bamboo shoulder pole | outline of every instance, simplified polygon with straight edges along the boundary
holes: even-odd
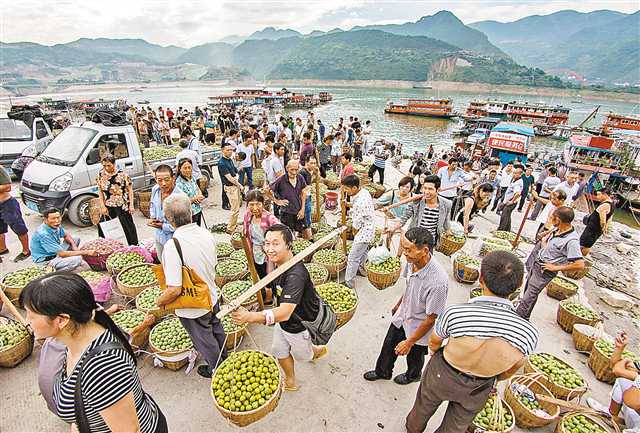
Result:
[[[346,228],[346,193],[341,189],[340,197],[341,215],[341,226]],[[343,249],[343,253],[347,254],[347,236],[346,232],[342,232],[341,236]]]
[[[527,220],[530,211],[533,203],[532,199],[531,201],[530,199],[528,205],[524,214],[515,238],[513,242],[512,243],[514,252],[516,250],[521,236],[521,233]]]
[[[245,235],[247,236],[242,236],[242,242],[244,251],[247,258],[248,267],[249,269],[253,284],[256,284],[260,279],[256,269],[253,255],[249,246],[249,238],[250,234]],[[257,292],[257,298],[260,310],[264,310],[264,301],[262,296],[262,292],[261,290]]]
[[[337,236],[345,230],[344,225],[329,233],[325,236],[312,244],[296,255],[291,259],[277,268],[264,278],[260,280],[250,288],[228,304],[223,306],[216,316],[219,320],[234,310],[241,306],[242,303],[248,300],[255,294],[274,281],[290,268],[318,249],[328,241]]]

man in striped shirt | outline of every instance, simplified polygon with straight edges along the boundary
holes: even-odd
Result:
[[[398,356],[407,356],[407,371],[394,377],[394,382],[403,385],[419,381],[427,352],[428,336],[437,318],[445,308],[448,288],[448,275],[437,261],[433,259],[432,252],[434,245],[433,237],[426,228],[416,227],[408,230],[401,238],[404,254],[407,260],[403,275],[406,279],[406,289],[404,294],[392,309],[393,316],[374,370],[365,373],[364,378],[369,381],[391,378],[394,365]]]
[[[496,381],[506,380],[522,367],[526,356],[534,352],[539,338],[537,329],[526,320],[518,316],[508,298],[523,283],[524,265],[514,254],[504,251],[489,253],[482,261],[480,272],[480,285],[482,289],[482,296],[474,298],[468,303],[449,306],[438,318],[429,339],[429,347],[433,354],[422,376],[414,405],[406,419],[406,430],[410,433],[423,432],[428,422],[442,402],[448,401],[448,405],[441,424],[437,431],[441,433],[464,432],[485,404]]]

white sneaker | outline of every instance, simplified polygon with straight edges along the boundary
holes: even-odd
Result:
[[[587,405],[592,409],[593,409],[599,412],[609,415],[609,408],[604,405],[594,398],[588,397],[586,400]]]

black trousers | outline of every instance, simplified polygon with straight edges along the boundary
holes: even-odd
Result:
[[[401,342],[407,339],[403,328],[398,328],[391,323],[383,343],[380,354],[377,360],[375,370],[376,373],[380,378],[391,379],[395,362],[398,356],[395,352],[396,346]],[[422,370],[424,366],[425,357],[428,351],[428,347],[414,344],[406,356],[407,362],[407,375],[410,380],[421,378]]]
[[[368,175],[373,183],[375,171],[377,171],[378,172],[380,180],[380,184],[384,184],[384,173],[385,169],[377,166],[374,164],[372,164],[369,169],[368,174]]]
[[[524,191],[523,191],[519,200],[518,211],[522,212],[526,199],[527,201],[528,194]]]
[[[227,358],[227,350],[225,346],[225,333],[220,320],[216,316],[219,310],[218,304],[216,304],[211,312],[209,312],[199,318],[191,319],[179,317],[181,323],[188,333],[193,343],[195,349],[203,356],[212,372],[217,368],[216,362],[221,363]],[[222,350],[222,355],[219,354]]]
[[[505,204],[502,208],[500,216],[499,224],[497,230],[500,231],[511,231],[511,227],[512,213],[517,206],[517,202],[512,204]]]
[[[125,210],[120,207],[107,207],[110,219],[118,218],[120,222],[126,237],[129,245],[138,245],[138,239],[136,227],[131,214],[126,210]],[[105,237],[99,224],[98,227],[98,237]]]
[[[491,211],[495,211],[499,203],[502,202],[505,193],[508,187],[499,187],[496,192],[496,194],[493,205]]]

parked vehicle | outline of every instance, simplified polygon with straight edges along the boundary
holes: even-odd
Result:
[[[21,157],[25,149],[31,147],[34,149],[46,147],[49,142],[54,138],[52,131],[46,121],[41,117],[37,117],[32,114],[13,118],[0,118],[0,163],[9,173],[15,175],[19,180],[24,170],[19,166],[13,169],[12,164]]]

